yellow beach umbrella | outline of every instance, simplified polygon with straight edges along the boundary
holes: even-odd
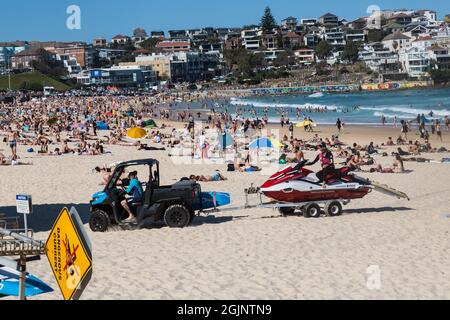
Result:
[[[141,128],[137,127],[133,128],[132,128],[127,131],[127,135],[129,138],[136,139],[140,139],[144,138],[147,134],[147,131]]]

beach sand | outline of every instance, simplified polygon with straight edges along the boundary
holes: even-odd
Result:
[[[450,166],[446,164],[409,162],[404,165],[413,172],[406,174],[358,174],[387,184],[408,194],[412,201],[399,200],[374,193],[347,206],[344,216],[336,218],[306,219],[301,217],[281,218],[278,212],[270,209],[246,210],[215,214],[195,219],[192,226],[182,230],[165,228],[149,230],[96,233],[88,232],[93,245],[94,266],[92,279],[81,299],[348,299],[450,299]],[[37,239],[46,239],[56,217],[63,206],[76,207],[84,222],[88,221],[89,200],[92,194],[102,189],[99,185],[101,176],[90,172],[95,166],[114,162],[144,158],[155,158],[161,161],[162,184],[171,184],[189,174],[210,174],[220,168],[229,181],[202,184],[202,190],[231,192],[233,205],[242,205],[244,201],[243,189],[253,183],[258,186],[268,179],[259,173],[227,173],[223,164],[175,165],[165,152],[139,151],[132,147],[113,146],[106,149],[113,154],[95,157],[66,156],[58,157],[33,157],[34,166],[0,167],[0,212],[13,213],[15,209],[15,195],[23,193],[33,195],[34,212],[29,218],[29,225],[35,230]],[[339,137],[346,143],[369,143],[382,144],[388,136],[397,137],[400,129],[349,127]],[[47,260],[44,256],[41,261],[28,263],[28,271],[51,285],[56,291],[33,299],[62,299]],[[450,134],[444,132],[445,143],[439,143],[433,138],[432,145],[450,147]],[[380,270],[380,286],[373,287],[373,270]],[[319,128],[322,136],[330,136],[336,129],[332,127]],[[439,159],[450,156],[446,154],[424,154],[424,158]],[[383,165],[392,164],[392,157],[380,159]],[[297,129],[295,137],[304,138],[306,134]],[[25,147],[20,146],[19,155],[25,156]],[[307,159],[316,155],[307,151]]]

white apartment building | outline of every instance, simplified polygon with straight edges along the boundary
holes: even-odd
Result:
[[[242,42],[242,46],[247,50],[252,51],[258,50],[260,46],[260,40],[258,36],[258,31],[256,30],[243,30],[241,33]]]
[[[419,78],[428,77],[431,69],[431,56],[429,51],[425,48],[418,46],[414,46],[401,51],[399,54],[399,59],[404,69],[409,75],[411,77],[415,78]]]

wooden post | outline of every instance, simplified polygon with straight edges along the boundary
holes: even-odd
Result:
[[[24,255],[20,255],[19,266],[19,270],[20,274],[19,279],[19,299],[22,300],[26,300],[25,292],[26,282],[26,256]]]

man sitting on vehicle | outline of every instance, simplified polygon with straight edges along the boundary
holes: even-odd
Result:
[[[334,174],[335,172],[334,160],[332,152],[328,150],[327,145],[323,142],[320,146],[320,152],[319,154],[314,161],[307,163],[306,166],[311,166],[315,164],[320,161],[321,166],[322,168],[323,169],[316,174],[318,179],[319,179],[319,183],[323,183],[323,188],[326,188],[326,185],[328,181],[329,176]]]
[[[143,200],[143,196],[144,194],[141,182],[137,179],[137,171],[129,172],[128,178],[130,179],[130,183],[125,191],[127,194],[133,196],[128,199],[124,199],[121,203],[122,207],[126,210],[129,216],[124,222],[129,223],[135,222],[136,218],[130,209],[130,205],[144,201]]]

